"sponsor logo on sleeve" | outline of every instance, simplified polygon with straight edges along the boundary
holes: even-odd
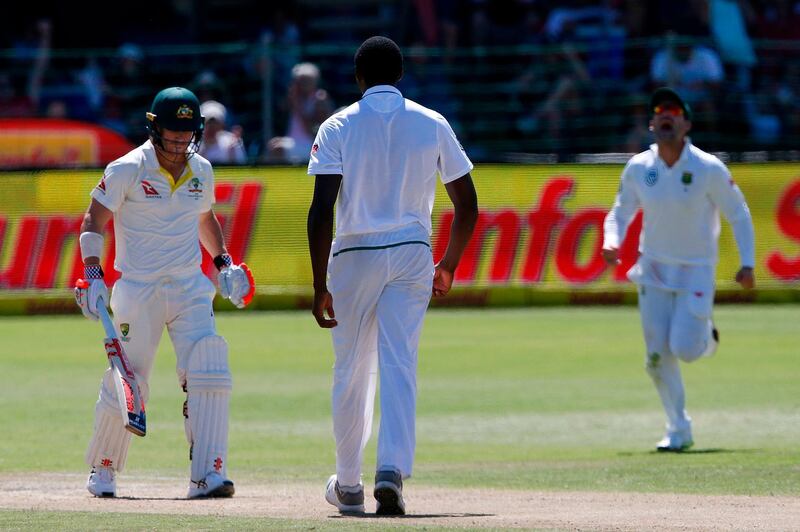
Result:
[[[319,148],[318,144],[314,143],[311,149],[311,154],[315,154],[317,153]]]

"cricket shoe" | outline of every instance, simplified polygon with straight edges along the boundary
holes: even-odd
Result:
[[[215,498],[230,498],[235,494],[234,483],[230,480],[224,478],[216,472],[211,472],[204,479],[196,482],[191,480],[188,495],[188,499]]]
[[[400,473],[393,470],[381,470],[376,473],[375,479],[374,496],[377,501],[376,514],[388,516],[401,515],[405,515],[405,505],[402,493],[402,478]]]
[[[657,451],[662,452],[682,452],[688,449],[694,445],[690,429],[685,431],[669,432],[658,442],[656,446]]]
[[[335,474],[328,479],[325,496],[326,501],[332,505],[338,508],[340,513],[345,514],[364,513],[365,511],[363,486],[360,482],[357,486],[349,487],[341,487]]]
[[[86,486],[87,490],[94,496],[104,498],[112,498],[116,497],[116,489],[115,474],[113,468],[109,467],[98,467],[92,469],[88,478]]]
[[[718,330],[715,326],[713,320],[709,319],[709,336],[710,336],[707,348],[706,349],[701,356],[702,358],[711,357],[716,353],[719,346],[720,340],[720,335]]]

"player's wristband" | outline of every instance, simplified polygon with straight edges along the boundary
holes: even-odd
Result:
[[[104,236],[98,233],[86,231],[80,234],[79,239],[79,244],[81,251],[81,255],[84,260],[90,257],[101,257],[104,246]]]
[[[102,268],[99,264],[93,264],[89,265],[84,265],[84,279],[103,279],[104,275]]]
[[[224,253],[214,257],[213,262],[215,266],[219,271],[226,267],[230,267],[232,264],[232,259],[230,255],[226,253]]]

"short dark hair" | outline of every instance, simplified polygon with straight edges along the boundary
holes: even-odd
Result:
[[[403,58],[401,50],[395,42],[387,37],[373,36],[364,41],[358,49],[354,56],[355,70],[356,74],[362,78],[368,86],[387,84],[393,85],[399,81],[403,73]]]

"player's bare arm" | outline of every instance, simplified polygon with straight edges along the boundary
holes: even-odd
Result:
[[[80,229],[81,233],[90,232],[102,235],[104,229],[113,216],[112,212],[93,198],[84,216]],[[84,264],[100,264],[100,256],[91,256],[84,259]]]
[[[342,180],[342,175],[316,175],[313,198],[308,215],[307,228],[309,247],[312,265],[314,296],[312,312],[320,327],[325,328],[331,328],[337,325],[334,312],[332,296],[328,290],[326,281],[327,269],[327,263],[331,247],[333,235],[334,207]]]
[[[211,257],[216,257],[227,252],[224,241],[223,233],[219,222],[212,209],[204,213],[199,216],[199,235],[202,244]]]
[[[432,290],[433,296],[440,297],[448,293],[452,285],[455,270],[472,235],[478,215],[477,195],[470,174],[468,173],[460,178],[446,184],[445,188],[454,207],[454,218],[452,223],[449,241],[444,255],[440,262],[436,264]]]

